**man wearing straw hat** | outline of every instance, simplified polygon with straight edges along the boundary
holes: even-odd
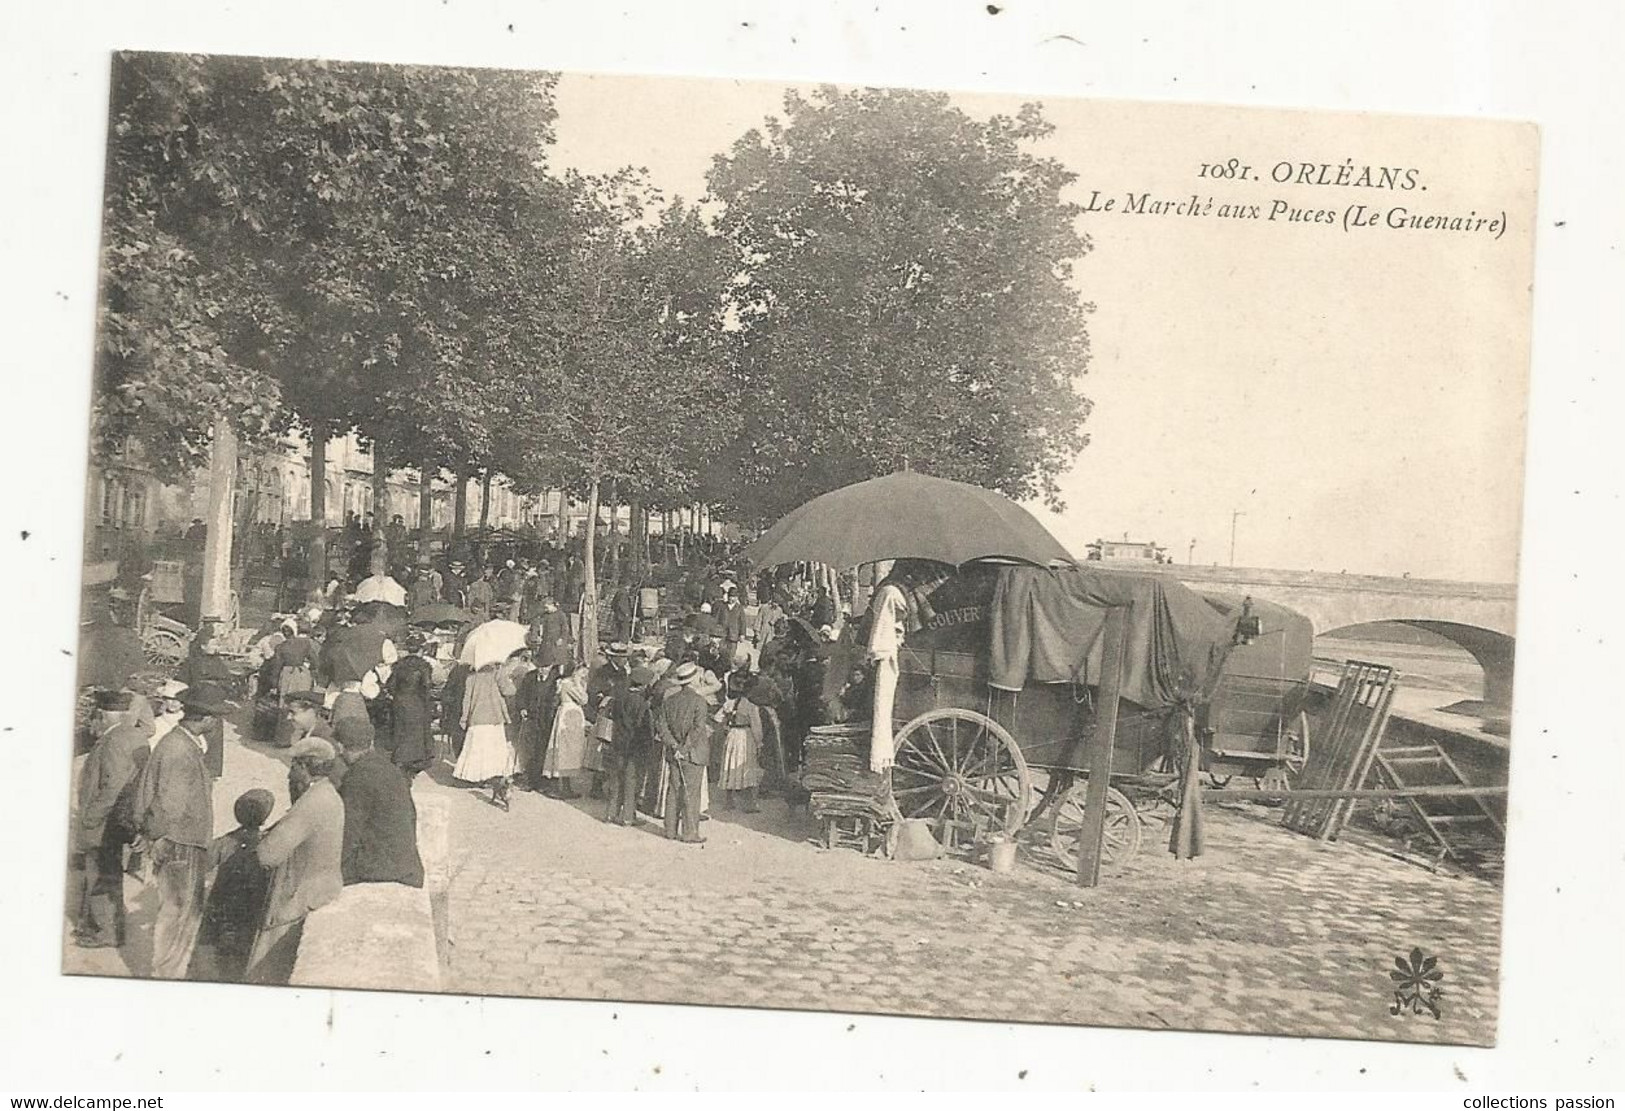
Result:
[[[705,842],[698,833],[702,800],[702,790],[709,762],[711,733],[711,706],[693,687],[701,674],[699,666],[691,661],[677,666],[670,674],[678,688],[667,696],[655,716],[655,732],[666,751],[666,761],[676,789],[668,793],[664,815],[666,838],[697,844]]]

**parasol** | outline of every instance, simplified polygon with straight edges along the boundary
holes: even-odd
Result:
[[[407,625],[407,611],[404,607],[381,601],[373,601],[359,604],[353,609],[352,620],[356,626],[377,626],[392,635],[402,633]]]
[[[435,602],[415,609],[410,613],[409,624],[427,626],[438,625],[461,624],[473,620],[473,615],[451,604],[440,602]]]
[[[470,631],[464,643],[459,661],[477,670],[485,666],[504,661],[515,652],[527,647],[527,627],[517,622],[501,619],[495,619],[484,622]]]
[[[108,622],[99,622],[83,629],[80,640],[78,662],[78,683],[80,687],[93,686],[115,689],[123,687],[134,674],[148,668],[140,639],[133,630]]]
[[[983,488],[912,472],[901,472],[847,486],[814,498],[781,519],[745,550],[754,568],[803,561],[822,563],[839,568],[902,558],[929,560],[956,566],[983,558],[1046,566],[1073,562],[1067,550],[1026,510],[1005,495]]]
[[[323,664],[335,682],[360,681],[371,670],[383,662],[383,643],[388,637],[387,631],[378,623],[337,628],[329,634],[323,646]]]
[[[353,595],[357,603],[366,603],[381,602],[404,608],[407,598],[407,591],[388,574],[377,574],[370,576],[359,583]]]

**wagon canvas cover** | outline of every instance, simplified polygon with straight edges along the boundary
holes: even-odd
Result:
[[[1108,609],[1131,606],[1120,696],[1151,710],[1206,697],[1216,681],[1234,637],[1235,621],[1187,586],[1161,575],[1082,567],[1053,570],[1025,567],[1000,568],[990,608],[989,684],[1000,689],[1019,692],[1028,682],[1097,685],[1101,671],[1102,634]]]

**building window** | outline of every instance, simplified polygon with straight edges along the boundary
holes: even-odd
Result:
[[[104,526],[117,527],[122,523],[123,501],[124,490],[123,483],[116,477],[104,476],[101,512],[101,521]]]

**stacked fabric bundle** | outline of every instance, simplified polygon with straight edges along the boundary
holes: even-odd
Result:
[[[852,724],[811,727],[805,746],[805,765],[801,778],[802,786],[811,794],[810,807],[814,817],[847,816],[890,818],[892,811],[888,774],[870,772],[868,752],[869,723]]]

